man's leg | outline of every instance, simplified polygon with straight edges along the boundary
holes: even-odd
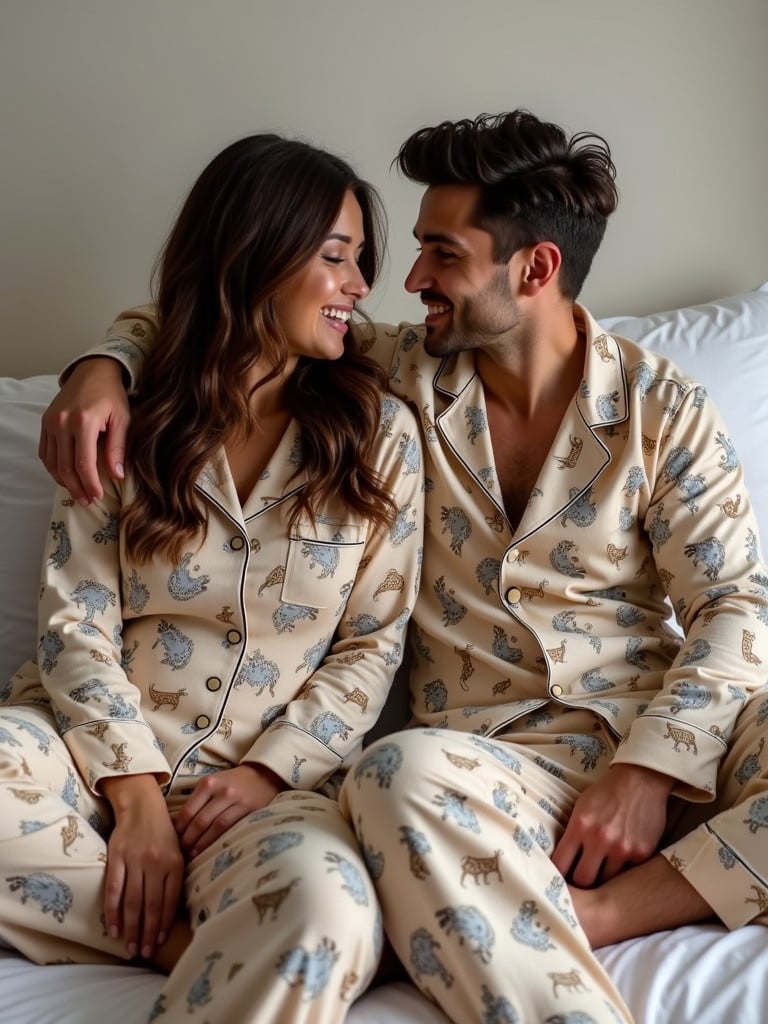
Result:
[[[577,790],[565,780],[570,766],[577,776],[579,761],[559,739],[548,741],[562,762],[539,766],[534,752],[508,742],[489,740],[459,732],[415,729],[384,739],[367,750],[351,770],[342,790],[341,806],[356,828],[370,872],[380,896],[387,935],[414,982],[454,1020],[466,1024],[493,1019],[523,1020],[531,1024],[578,1015],[597,1024],[632,1020],[615,987],[591,953],[570,907],[564,882],[549,858]]]

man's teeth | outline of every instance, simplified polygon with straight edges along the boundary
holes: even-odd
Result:
[[[337,309],[332,307],[326,307],[322,309],[323,316],[336,319],[345,323],[349,321],[351,314],[348,310]]]
[[[428,315],[436,315],[448,312],[450,309],[450,307],[446,305],[427,305]]]

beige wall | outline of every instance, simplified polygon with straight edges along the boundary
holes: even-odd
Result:
[[[306,137],[350,157],[380,187],[391,217],[390,278],[374,297],[373,310],[380,318],[419,318],[420,306],[400,289],[414,247],[411,233],[419,192],[388,169],[399,143],[412,129],[436,120],[524,106],[573,130],[594,129],[609,138],[618,167],[621,201],[582,297],[598,313],[645,312],[747,289],[768,278],[768,58],[768,2],[759,0],[406,0],[0,0],[0,374],[19,375],[56,370],[64,360],[95,340],[120,306],[145,299],[151,264],[181,198],[206,161],[229,141],[254,130],[273,128]]]

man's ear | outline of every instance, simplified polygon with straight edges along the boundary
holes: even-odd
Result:
[[[519,252],[523,260],[520,269],[520,293],[525,296],[534,297],[557,277],[562,263],[562,256],[558,246],[549,241],[543,241],[533,246],[527,247]]]

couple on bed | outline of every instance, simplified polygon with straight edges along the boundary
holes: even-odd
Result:
[[[576,299],[618,199],[610,151],[599,135],[574,135],[523,110],[423,128],[404,142],[396,161],[407,178],[426,186],[414,227],[419,251],[405,284],[427,306],[424,326],[371,326],[358,308],[376,279],[382,236],[377,194],[344,161],[304,143],[262,133],[222,151],[196,181],[161,255],[155,305],[123,313],[103,344],[74,366],[44,421],[40,456],[59,482],[42,573],[39,655],[11,680],[0,715],[2,779],[0,935],[37,962],[147,958],[169,973],[152,1015],[167,1020],[337,1022],[376,976],[387,939],[408,975],[454,1022],[629,1022],[632,1017],[590,948],[714,916],[735,929],[768,908],[768,782],[761,755],[768,719],[768,579],[738,457],[706,391],[661,357],[605,333]],[[365,747],[409,636],[412,727]],[[670,602],[684,636],[670,626]]]

